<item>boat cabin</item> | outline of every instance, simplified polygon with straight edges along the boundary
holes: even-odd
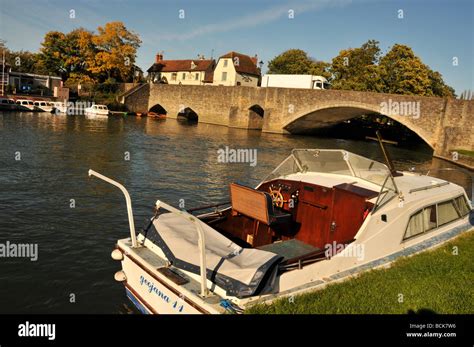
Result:
[[[255,189],[235,183],[230,184],[229,189],[231,207],[218,212],[202,215],[201,219],[240,246],[256,248],[276,253],[282,255],[288,264],[311,258],[317,260],[325,257],[324,252],[325,245],[333,243],[346,244],[351,243],[369,213],[397,195],[393,180],[386,166],[375,161],[341,150],[306,150],[296,150]]]

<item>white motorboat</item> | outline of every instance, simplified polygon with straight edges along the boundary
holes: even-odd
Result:
[[[14,111],[18,109],[14,100],[13,99],[5,98],[0,98],[0,111]]]
[[[66,102],[61,102],[57,101],[52,103],[53,105],[53,113],[57,115],[60,114],[67,114],[68,110],[68,107]]]
[[[215,204],[187,211],[179,210],[159,200],[156,203],[156,213],[137,236],[135,230],[130,196],[122,185],[90,169],[89,175],[95,176],[120,188],[126,197],[131,237],[118,240],[111,258],[121,261],[122,269],[115,274],[115,279],[123,283],[128,297],[144,313],[210,313],[241,312],[254,303],[270,302],[278,298],[323,288],[328,284],[345,279],[367,270],[387,266],[397,258],[414,254],[439,245],[473,227],[468,219],[473,207],[462,187],[444,180],[411,172],[397,172],[388,159],[387,165],[343,150],[311,149],[296,149],[266,178],[255,189],[234,183],[230,184],[230,201],[226,204]]]
[[[109,111],[106,105],[101,105],[95,104],[85,109],[85,115],[90,116],[95,116],[106,117],[109,115]]]
[[[49,112],[49,113],[53,112],[54,108],[54,106],[52,102],[46,101],[35,101],[34,104],[35,107],[38,111],[43,112]]]
[[[17,106],[20,111],[38,111],[38,109],[35,105],[33,100],[25,99],[17,99],[16,102]]]

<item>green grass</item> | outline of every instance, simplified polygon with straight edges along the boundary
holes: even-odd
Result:
[[[428,311],[447,314],[462,313],[474,313],[474,231],[471,231],[438,248],[410,257],[399,258],[389,269],[373,270],[347,281],[330,285],[322,290],[295,296],[292,301],[287,298],[280,299],[271,304],[258,304],[248,309],[245,313],[256,314],[401,314],[412,312],[423,312]],[[453,255],[453,250],[456,245],[459,255]],[[400,298],[404,298],[402,302],[398,302]]]
[[[458,152],[459,154],[467,156],[472,157],[474,158],[474,151],[465,150],[461,149],[457,149],[455,150],[454,151],[454,152]]]

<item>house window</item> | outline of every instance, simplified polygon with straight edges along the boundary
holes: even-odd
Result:
[[[228,63],[228,60],[226,59],[224,59],[223,63],[223,67],[227,67]]]
[[[186,78],[186,74],[184,73],[182,73],[182,79],[185,80]]]
[[[195,76],[195,80],[199,80],[199,73],[196,73]]]
[[[171,78],[172,81],[176,81],[177,77],[177,73],[172,73]]]
[[[228,80],[227,79],[227,72],[222,72],[222,76],[221,80],[224,81]]]

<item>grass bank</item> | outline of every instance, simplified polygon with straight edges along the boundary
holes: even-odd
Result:
[[[474,158],[474,151],[465,150],[461,149],[457,149],[453,151],[457,152],[462,155],[468,156],[472,158]]]
[[[291,300],[287,298],[281,299],[270,305],[266,304],[255,305],[245,312],[252,314],[382,314],[399,314],[428,311],[447,314],[462,313],[474,313],[474,229],[439,248],[416,255],[412,257],[398,259],[389,269],[373,270],[348,281],[331,285],[323,290],[296,296]]]

